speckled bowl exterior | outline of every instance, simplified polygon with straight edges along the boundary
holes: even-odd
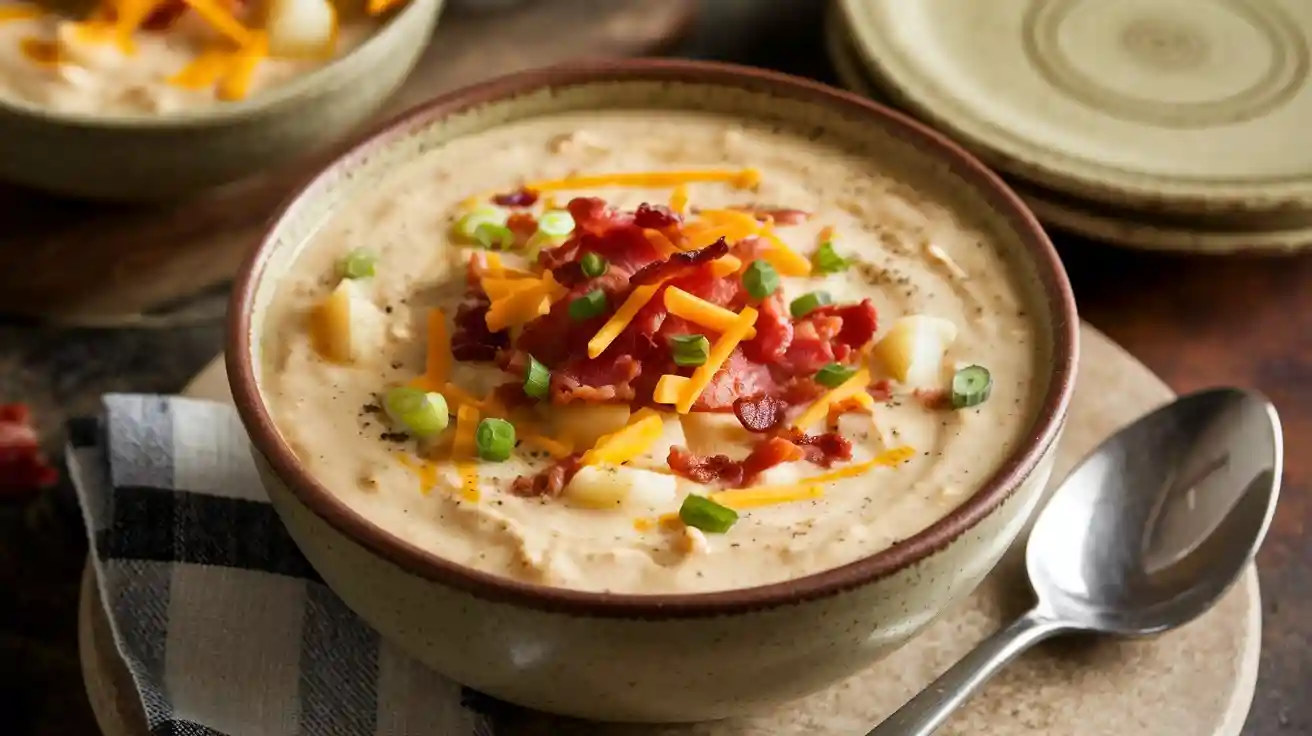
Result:
[[[660,722],[704,720],[751,712],[818,690],[858,671],[893,650],[979,583],[1019,533],[1042,495],[1073,389],[1078,323],[1070,288],[1055,252],[1030,212],[991,172],[936,133],[857,96],[770,72],[701,62],[645,60],[554,68],[506,77],[448,95],[418,108],[332,165],[284,209],[239,276],[230,315],[227,368],[234,401],[252,438],[258,467],[271,500],[309,561],[345,602],[390,640],[443,674],[499,698],[546,711],[600,720]],[[318,224],[353,193],[387,176],[389,169],[451,139],[510,121],[558,112],[608,108],[708,110],[829,133],[889,167],[921,175],[990,230],[1014,265],[1048,336],[1050,370],[1030,436],[988,483],[945,518],[878,555],[795,580],[747,589],[684,595],[609,594],[564,590],[502,578],[456,565],[389,534],[356,514],[307,473],[277,431],[260,396],[262,321],[274,289]]]
[[[177,200],[272,169],[340,141],[380,108],[415,66],[430,37],[444,0],[412,0],[353,51],[314,71],[243,101],[219,104],[181,115],[101,117],[59,114],[0,100],[0,179],[64,196],[121,202]]]

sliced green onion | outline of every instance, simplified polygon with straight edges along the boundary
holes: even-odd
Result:
[[[384,394],[382,401],[385,412],[392,422],[416,438],[428,438],[439,434],[448,426],[449,412],[446,400],[440,393],[428,392],[406,386],[399,386],[388,389]]]
[[[479,242],[476,232],[480,225],[489,224],[505,226],[510,214],[507,210],[491,207],[479,207],[467,213],[457,220],[453,228],[456,236],[463,241],[468,243]]]
[[[738,519],[738,515],[736,511],[702,496],[691,494],[684,499],[679,512],[680,519],[688,526],[696,528],[708,533],[723,533],[728,531]]]
[[[514,247],[516,238],[514,233],[506,226],[493,223],[481,223],[475,229],[475,240],[486,249],[494,249],[507,250]]]
[[[830,363],[820,369],[815,375],[815,380],[822,385],[831,388],[835,388],[843,384],[856,373],[856,369],[844,366],[838,363]]]
[[[580,264],[583,274],[589,278],[595,278],[605,274],[609,267],[607,260],[603,257],[593,252],[588,252],[582,257]]]
[[[607,308],[607,301],[605,293],[601,289],[596,289],[572,301],[568,307],[568,314],[573,321],[583,321],[603,314]]]
[[[673,336],[669,340],[674,361],[676,365],[693,367],[705,364],[709,357],[710,345],[708,338],[700,334]]]
[[[373,277],[376,272],[375,267],[378,259],[377,255],[367,248],[360,247],[352,250],[338,262],[337,269],[340,277],[348,279],[357,279]]]
[[[525,394],[531,397],[539,399],[546,398],[549,392],[551,374],[548,368],[530,355],[528,368],[523,386]]]
[[[790,313],[795,318],[800,318],[820,307],[832,304],[832,298],[827,291],[814,291],[806,294],[792,301],[790,305]]]
[[[750,263],[743,272],[742,281],[744,286],[752,297],[758,299],[765,299],[779,289],[780,281],[778,274],[771,264],[762,260],[755,260]]]
[[[508,421],[498,418],[486,418],[481,421],[476,429],[475,440],[478,455],[482,460],[498,462],[507,460],[511,455],[516,443],[515,427]]]
[[[814,272],[820,274],[836,273],[846,270],[851,262],[837,253],[831,241],[824,241],[811,257]]]
[[[553,238],[562,238],[571,234],[575,227],[575,221],[569,212],[561,210],[550,210],[543,213],[538,219],[538,232]]]
[[[952,378],[951,387],[951,395],[952,405],[954,409],[968,408],[981,404],[990,397],[992,384],[990,372],[984,367],[977,365],[971,365],[957,371]]]

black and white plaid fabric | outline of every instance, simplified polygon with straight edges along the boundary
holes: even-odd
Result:
[[[437,675],[385,643],[323,584],[289,537],[261,489],[244,432],[232,408],[211,402],[154,396],[112,395],[106,397],[104,417],[70,423],[69,467],[82,504],[100,590],[118,647],[136,682],[152,734],[186,736],[492,736],[490,721],[467,705],[482,698]]]

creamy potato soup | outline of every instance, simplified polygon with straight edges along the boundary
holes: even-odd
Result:
[[[262,387],[278,428],[312,473],[352,508],[392,533],[454,562],[519,580],[575,589],[651,593],[708,591],[771,583],[824,570],[876,553],[932,524],[977,490],[1022,440],[1038,402],[1039,334],[1014,275],[992,242],[936,199],[888,177],[878,164],[827,141],[701,113],[614,112],[548,117],[506,125],[426,153],[338,209],[308,243],[271,304]]]
[[[102,0],[98,5],[77,9],[0,0],[0,96],[54,111],[84,114],[168,114],[243,99],[317,68],[355,47],[377,27],[376,17],[394,4],[386,0],[371,0],[368,7],[340,0]]]

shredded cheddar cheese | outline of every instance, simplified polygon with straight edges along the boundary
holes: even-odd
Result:
[[[184,0],[195,12],[217,31],[226,36],[242,48],[248,48],[261,42],[261,35],[249,29],[234,17],[221,3],[214,0]],[[161,4],[158,0],[154,0],[155,4]],[[150,14],[142,17],[142,21]]]
[[[427,347],[425,367],[425,376],[429,385],[436,387],[447,382],[453,360],[450,345],[450,337],[447,330],[444,312],[439,308],[430,309],[427,316]]]
[[[754,308],[746,307],[737,317],[733,324],[728,327],[711,348],[707,361],[695,370],[675,407],[679,414],[687,414],[704,389],[709,385],[715,374],[729,357],[733,350],[745,337],[748,330],[752,328],[758,314]]]
[[[457,411],[457,417],[460,408],[466,406],[471,406],[477,410],[481,411],[485,408],[483,402],[461,389],[453,383],[447,382],[441,386],[440,392],[447,401],[449,405]]]
[[[662,404],[676,404],[681,396],[686,392],[689,382],[688,378],[674,374],[665,374],[659,379],[653,395],[653,401]]]
[[[457,425],[452,447],[452,456],[456,461],[468,460],[475,457],[476,440],[475,436],[477,426],[480,420],[480,412],[478,407],[471,403],[462,403],[457,412]]]
[[[40,7],[34,5],[18,4],[10,5],[0,6],[0,24],[13,21],[38,19],[43,16],[44,12]]]
[[[738,318],[737,314],[729,310],[704,300],[679,288],[670,286],[664,293],[664,304],[671,314],[680,317],[700,326],[723,333],[727,331]],[[752,339],[756,333],[754,326],[746,331],[745,339]]]
[[[368,0],[366,7],[369,14],[373,16],[380,15],[401,4],[405,0]]]
[[[538,192],[613,187],[667,188],[699,182],[712,183],[727,183],[739,189],[750,189],[759,185],[760,175],[756,169],[726,170],[721,169],[619,173],[575,176],[527,183],[524,187]]]
[[[674,189],[670,197],[669,207],[674,213],[682,215],[687,212],[689,197],[688,189],[686,184],[679,184]]]
[[[866,413],[873,413],[875,402],[869,393],[863,391],[829,406],[828,411],[827,426],[835,429],[842,414],[858,411],[862,411]]]
[[[228,69],[232,56],[231,52],[213,47],[202,52],[185,67],[167,79],[167,83],[186,89],[197,90],[209,88],[216,84]]]
[[[712,501],[731,508],[740,509],[794,502],[819,498],[823,496],[824,488],[813,483],[796,484],[775,486],[765,486],[737,489],[730,489],[711,493],[707,496]]]
[[[588,356],[594,359],[601,355],[629,324],[643,307],[652,299],[662,284],[638,285],[629,295],[621,306],[588,342]]]
[[[541,281],[534,278],[510,277],[496,277],[488,276],[480,280],[480,285],[487,296],[492,300],[499,300],[518,292],[540,285]]]
[[[837,387],[827,392],[810,405],[793,423],[793,427],[800,430],[804,430],[818,423],[826,417],[830,406],[864,392],[871,379],[868,369],[862,368],[846,381]]]
[[[218,98],[226,100],[243,100],[249,93],[254,74],[260,62],[268,57],[267,38],[262,32],[256,32],[249,43],[243,44],[233,57],[226,75],[220,80],[217,91]]]
[[[550,285],[542,280],[531,287],[513,293],[501,299],[492,302],[485,316],[486,325],[491,332],[498,332],[512,326],[523,325],[549,313],[551,306]]]
[[[20,40],[20,51],[27,59],[40,66],[51,67],[58,66],[62,60],[59,47],[55,42],[35,37],[26,37]]]
[[[654,229],[643,229],[644,235],[662,258],[667,258],[675,253],[679,250],[664,233]]]
[[[416,461],[406,454],[401,452],[394,453],[397,460],[416,475],[419,481],[421,494],[427,495],[436,485],[438,480],[437,467],[430,462]]]
[[[478,469],[476,464],[471,462],[459,462],[456,466],[461,482],[461,495],[466,501],[475,502],[480,498]]]
[[[717,278],[723,278],[727,276],[735,274],[741,269],[743,264],[740,259],[732,255],[727,255],[710,262],[710,272]]]
[[[643,418],[599,439],[596,445],[582,456],[581,463],[585,465],[597,465],[602,464],[617,465],[632,460],[647,451],[663,435],[663,419],[654,412]]]
[[[484,255],[485,263],[486,275],[492,277],[501,277],[504,273],[504,265],[499,254],[493,252],[489,252]]]
[[[533,432],[520,429],[517,424],[517,436],[526,443],[546,452],[554,458],[560,459],[573,454],[574,448],[572,444],[566,440],[560,440],[552,438]]]
[[[768,222],[759,234],[772,246],[763,252],[762,258],[770,263],[782,276],[807,276],[811,274],[812,266],[811,261],[792,250],[773,233],[773,226]]]
[[[807,479],[803,482],[810,483],[822,483],[860,475],[877,467],[890,467],[903,463],[915,456],[916,450],[910,446],[902,446],[886,450],[869,461],[854,464]]]
[[[871,460],[801,480],[797,483],[724,490],[710,493],[707,497],[716,502],[731,508],[742,509],[822,498],[824,491],[822,484],[841,479],[860,475],[877,467],[888,467],[901,464],[915,455],[915,450],[908,445],[884,451]]]

